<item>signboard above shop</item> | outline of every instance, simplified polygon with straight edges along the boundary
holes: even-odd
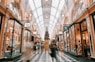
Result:
[[[24,26],[26,27],[30,27],[32,25],[29,23],[25,23]]]

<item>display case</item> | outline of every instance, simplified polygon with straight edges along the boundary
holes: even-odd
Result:
[[[21,30],[22,32],[22,27],[20,23],[19,23],[15,20],[13,20],[9,19],[5,25],[4,32],[4,38],[3,47],[4,57],[6,58],[10,58],[15,57],[19,55],[20,55],[21,51],[20,53],[21,48],[20,50],[21,44],[21,40],[22,36],[21,38],[22,33]]]
[[[91,54],[90,49],[90,43],[88,35],[87,24],[87,22],[85,18],[81,23],[81,39],[82,43],[81,41],[82,45],[82,56],[83,54],[86,58],[88,55],[88,50],[89,52],[89,56]]]

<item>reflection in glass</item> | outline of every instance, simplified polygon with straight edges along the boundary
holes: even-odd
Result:
[[[20,47],[21,43],[20,45],[21,41],[21,25],[15,21],[13,20],[8,20],[6,24],[5,25],[5,29],[4,34],[5,32],[4,37],[4,46],[3,44],[4,50],[4,57],[9,58],[17,56],[20,54]]]

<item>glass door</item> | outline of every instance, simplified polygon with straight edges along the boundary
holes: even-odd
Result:
[[[88,37],[87,24],[88,23],[84,20],[85,21],[81,22],[81,31],[82,43],[82,50],[83,56],[87,57],[88,55],[89,53],[90,55],[90,43]]]

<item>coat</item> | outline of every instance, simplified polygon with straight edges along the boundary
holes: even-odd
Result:
[[[51,54],[50,52],[51,57],[55,57],[56,58],[57,47],[55,46],[54,46],[50,48],[51,52]]]

